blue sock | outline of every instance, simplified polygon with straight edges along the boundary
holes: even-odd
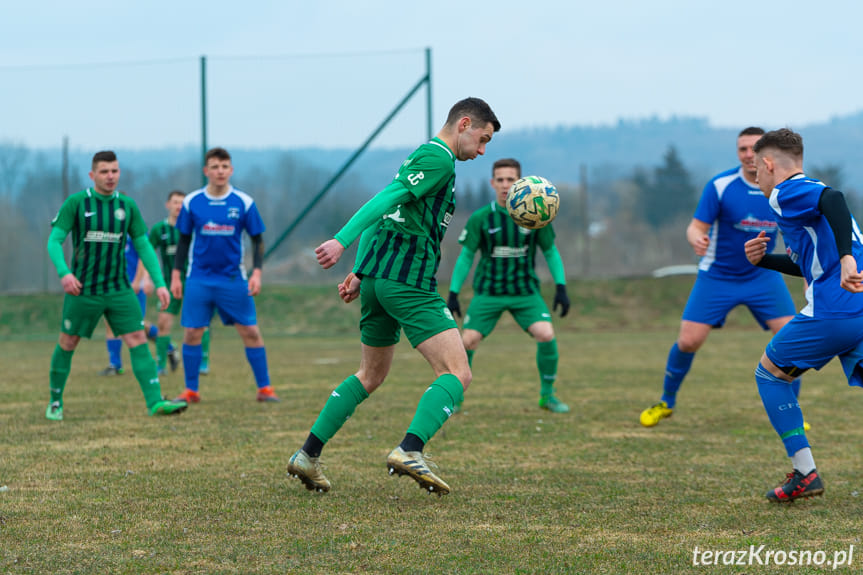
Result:
[[[118,369],[122,367],[122,356],[121,352],[122,346],[122,340],[118,338],[105,340],[108,353],[110,365]]]
[[[798,377],[791,382],[791,386],[795,397],[799,398],[800,391],[801,385],[801,379]]]
[[[150,339],[155,340],[158,335],[158,329],[156,325],[151,324],[149,328],[147,330],[147,337]]]
[[[183,358],[183,363],[185,378],[185,388],[197,392],[199,388],[199,370],[202,354],[201,349],[201,345],[190,345],[184,343],[182,352]]]
[[[755,378],[758,385],[758,390],[769,419],[774,428],[784,443],[789,458],[801,449],[810,447],[803,428],[803,416],[791,383],[778,378],[770,373],[759,363],[755,371]]]
[[[689,370],[693,361],[695,352],[681,352],[676,341],[670,349],[666,367],[662,400],[667,404],[669,408],[673,408],[676,402],[676,394]]]
[[[246,347],[245,350],[247,359],[252,369],[256,382],[256,384],[259,389],[270,385],[270,382],[267,363],[265,347],[255,348]]]
[[[176,348],[173,343],[169,340],[168,347],[167,349],[169,353],[175,351]]]

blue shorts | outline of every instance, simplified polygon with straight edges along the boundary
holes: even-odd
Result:
[[[249,326],[257,324],[255,303],[253,297],[248,294],[248,282],[240,276],[235,279],[218,281],[194,279],[186,279],[181,316],[181,326],[189,328],[199,328],[209,326],[214,310],[218,311],[220,317],[224,325],[231,325],[236,324]]]
[[[795,314],[795,307],[783,278],[779,273],[767,273],[750,280],[730,279],[717,279],[700,272],[697,277],[682,316],[683,320],[707,324],[717,328],[723,326],[730,311],[738,305],[746,305],[763,330],[768,328],[766,321]]]
[[[849,368],[849,359],[853,365],[863,358],[861,345],[863,341],[863,317],[856,317],[836,319],[818,319],[798,314],[775,335],[768,344],[765,351],[768,358],[777,366],[781,368],[795,367],[801,370],[812,368],[819,370],[835,356],[840,356],[850,384],[860,385],[850,380]]]

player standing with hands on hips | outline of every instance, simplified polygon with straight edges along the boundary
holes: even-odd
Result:
[[[257,400],[264,402],[279,401],[270,384],[265,346],[257,322],[254,296],[260,292],[264,249],[262,237],[265,227],[254,200],[248,195],[229,184],[233,169],[230,153],[222,148],[213,148],[206,153],[204,171],[208,181],[207,186],[185,196],[175,227],[180,232],[172,271],[171,292],[177,300],[182,299],[181,323],[184,328],[183,356],[185,387],[179,398],[192,403],[200,402],[199,385],[199,370],[202,359],[201,343],[204,331],[209,326],[215,308],[225,325],[234,325],[244,344],[247,359],[252,369],[257,387]],[[244,261],[243,231],[251,237],[253,252],[253,272],[247,277]],[[185,269],[186,273],[185,287],[180,277]]]
[[[437,377],[422,396],[402,442],[391,451],[386,461],[390,474],[409,475],[424,489],[442,495],[450,492],[450,487],[429,469],[422,452],[427,443],[449,418],[472,378],[458,328],[442,297],[437,293],[435,276],[441,256],[440,245],[455,210],[455,160],[468,161],[482,154],[501,125],[487,103],[475,97],[458,101],[450,110],[445,124],[434,139],[416,149],[404,162],[392,182],[359,209],[335,237],[316,248],[317,261],[326,269],[337,263],[347,247],[360,237],[355,266],[338,288],[345,303],[360,297],[362,306],[360,325],[362,354],[359,370],[341,383],[330,395],[302,447],[289,460],[288,473],[300,479],[309,490],[329,491],[331,484],[322,472],[319,457],[324,446],[353,414],[357,406],[381,385],[388,374],[402,328],[411,343],[426,359]]]
[[[550,313],[540,293],[540,283],[535,271],[535,258],[537,247],[543,251],[556,287],[552,309],[560,308],[561,317],[565,317],[570,308],[562,259],[554,243],[555,235],[551,224],[536,230],[520,227],[510,218],[505,206],[509,190],[521,176],[521,165],[517,160],[509,158],[496,161],[493,166],[491,184],[497,200],[473,212],[459,238],[463,247],[453,271],[447,305],[454,315],[461,315],[458,293],[473,264],[474,255],[479,249],[481,256],[473,278],[474,296],[466,313],[462,336],[471,368],[474,354],[481,341],[491,333],[504,311],[509,311],[519,326],[537,340],[536,363],[540,378],[539,407],[555,413],[568,413],[570,408],[558,399],[554,390],[559,356]]]

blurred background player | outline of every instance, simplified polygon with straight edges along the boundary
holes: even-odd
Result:
[[[202,359],[202,337],[216,309],[225,325],[234,325],[243,342],[247,359],[252,369],[257,387],[257,401],[274,402],[280,401],[271,386],[264,343],[257,321],[254,298],[261,290],[264,247],[262,237],[265,227],[254,201],[248,194],[234,188],[229,181],[233,171],[230,153],[222,148],[213,148],[206,153],[204,171],[208,181],[207,185],[185,197],[175,225],[180,234],[172,272],[171,293],[178,300],[186,296],[182,306],[181,323],[184,328],[183,356],[185,388],[178,398],[190,402],[199,402],[199,370]],[[248,277],[243,260],[244,252],[243,231],[250,236],[253,253],[253,271]],[[186,272],[185,286],[180,277]]]
[[[429,469],[422,452],[426,444],[453,413],[472,377],[456,323],[436,289],[435,275],[440,261],[440,245],[455,208],[455,160],[468,161],[482,154],[500,124],[487,102],[474,97],[457,102],[449,111],[445,125],[432,140],[416,149],[402,164],[392,182],[361,207],[334,237],[316,248],[317,260],[325,270],[337,263],[348,246],[361,235],[354,269],[339,286],[340,297],[347,303],[359,296],[362,304],[360,325],[362,354],[359,370],[347,378],[331,393],[303,445],[289,460],[288,473],[301,481],[310,490],[329,491],[331,484],[322,472],[319,457],[325,444],[334,436],[361,403],[382,384],[388,374],[402,328],[411,343],[429,363],[437,378],[425,390],[401,444],[391,451],[386,461],[390,474],[408,475],[429,492],[448,494],[451,488]]]
[[[167,217],[153,225],[150,231],[149,238],[150,242],[160,257],[164,277],[171,278],[177,246],[180,235],[175,226],[177,218],[182,207],[185,193],[179,190],[174,190],[169,193],[166,203]],[[175,298],[172,293],[170,304],[166,310],[160,310],[157,321],[157,335],[156,339],[157,359],[160,374],[165,373],[166,365],[170,361],[171,371],[175,371],[179,362],[176,351],[170,339],[170,334],[173,327],[174,317],[179,314],[182,304],[182,300]],[[199,373],[205,374],[209,372],[209,329],[204,330],[201,344],[202,358]]]
[[[63,204],[52,222],[52,230],[47,247],[49,255],[58,272],[65,293],[60,336],[51,359],[50,378],[50,402],[46,411],[46,419],[63,420],[63,394],[70,370],[72,357],[81,337],[90,337],[103,315],[113,331],[129,346],[132,369],[144,395],[149,415],[166,415],[180,412],[186,408],[186,403],[166,401],[162,397],[156,366],[147,344],[140,304],[130,285],[124,253],[127,236],[131,238],[145,266],[152,276],[161,305],[167,307],[170,297],[158,267],[156,256],[146,237],[147,228],[134,201],[116,190],[120,174],[119,164],[113,151],[103,151],[94,155],[90,175],[94,186],[70,196]],[[72,234],[73,255],[71,271],[66,264],[62,244],[70,233]]]
[[[740,165],[717,175],[705,186],[693,218],[686,231],[687,240],[700,260],[696,279],[683,314],[677,341],[672,345],[667,360],[661,400],[641,413],[640,422],[645,427],[655,426],[663,419],[671,416],[675,407],[677,393],[692,364],[695,354],[705,342],[712,329],[722,327],[729,312],[738,305],[746,305],[761,327],[776,333],[794,316],[795,308],[782,275],[773,271],[747,265],[744,243],[763,232],[769,240],[767,247],[772,252],[776,241],[778,228],[775,215],[757,185],[754,146],[764,133],[762,128],[750,127],[741,131],[737,138],[737,153]],[[799,393],[800,381],[794,381],[795,396]]]
[[[497,199],[472,214],[459,238],[462,249],[453,271],[447,305],[454,315],[461,316],[458,294],[471,269],[476,251],[480,250],[480,258],[473,279],[474,295],[465,316],[462,337],[471,368],[474,354],[481,341],[492,332],[503,312],[510,312],[518,325],[537,340],[536,362],[540,381],[539,407],[557,413],[566,413],[570,408],[556,397],[554,386],[557,377],[558,351],[550,313],[540,293],[540,283],[535,271],[535,258],[537,247],[543,251],[556,287],[552,309],[560,308],[561,317],[567,316],[570,306],[565,284],[565,273],[562,259],[554,243],[555,235],[551,224],[536,230],[519,227],[510,217],[504,205],[511,186],[521,177],[521,166],[517,160],[509,158],[496,161],[493,166],[491,184]]]
[[[768,500],[786,502],[823,493],[824,489],[806,436],[802,412],[793,385],[797,377],[811,367],[818,371],[838,354],[850,386],[863,386],[863,279],[858,265],[863,257],[863,239],[857,223],[851,215],[842,193],[803,175],[803,138],[787,128],[766,133],[755,145],[758,184],[775,214],[787,250],[787,254],[771,254],[770,242],[764,233],[745,243],[745,250],[748,260],[758,266],[804,277],[807,283],[806,304],[785,327],[770,340],[755,371],[758,390],[770,421],[783,443],[793,468],[783,483],[766,493]]]

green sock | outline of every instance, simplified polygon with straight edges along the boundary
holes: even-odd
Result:
[[[49,381],[50,385],[50,402],[59,401],[61,406],[63,405],[63,394],[70,371],[72,358],[74,351],[68,351],[64,350],[57,344],[51,358]]]
[[[351,416],[354,412],[357,406],[369,396],[368,392],[364,389],[360,381],[355,375],[351,375],[338,386],[331,394],[310,431],[325,444],[331,439]]]
[[[160,384],[157,374],[156,364],[150,352],[148,345],[145,343],[130,349],[130,355],[133,371],[144,395],[147,407],[150,408],[157,403],[162,400]]]
[[[464,401],[463,387],[459,379],[452,374],[443,374],[434,381],[427,389],[420,400],[413,419],[407,431],[417,436],[425,443],[440,429],[453,412],[454,405],[459,405]]]
[[[554,384],[557,376],[558,358],[558,353],[556,339],[550,341],[537,343],[536,363],[540,377],[541,389],[541,396],[547,396],[553,394],[554,390]]]
[[[157,360],[157,365],[159,369],[165,369],[167,364],[167,355],[170,342],[170,336],[158,336],[156,340]]]
[[[210,332],[209,328],[204,330],[202,335],[201,346],[201,351],[202,355],[201,360],[201,365],[205,367],[209,366],[210,337]]]
[[[472,369],[472,362],[474,354],[476,350],[466,350],[467,357],[469,365]]]

